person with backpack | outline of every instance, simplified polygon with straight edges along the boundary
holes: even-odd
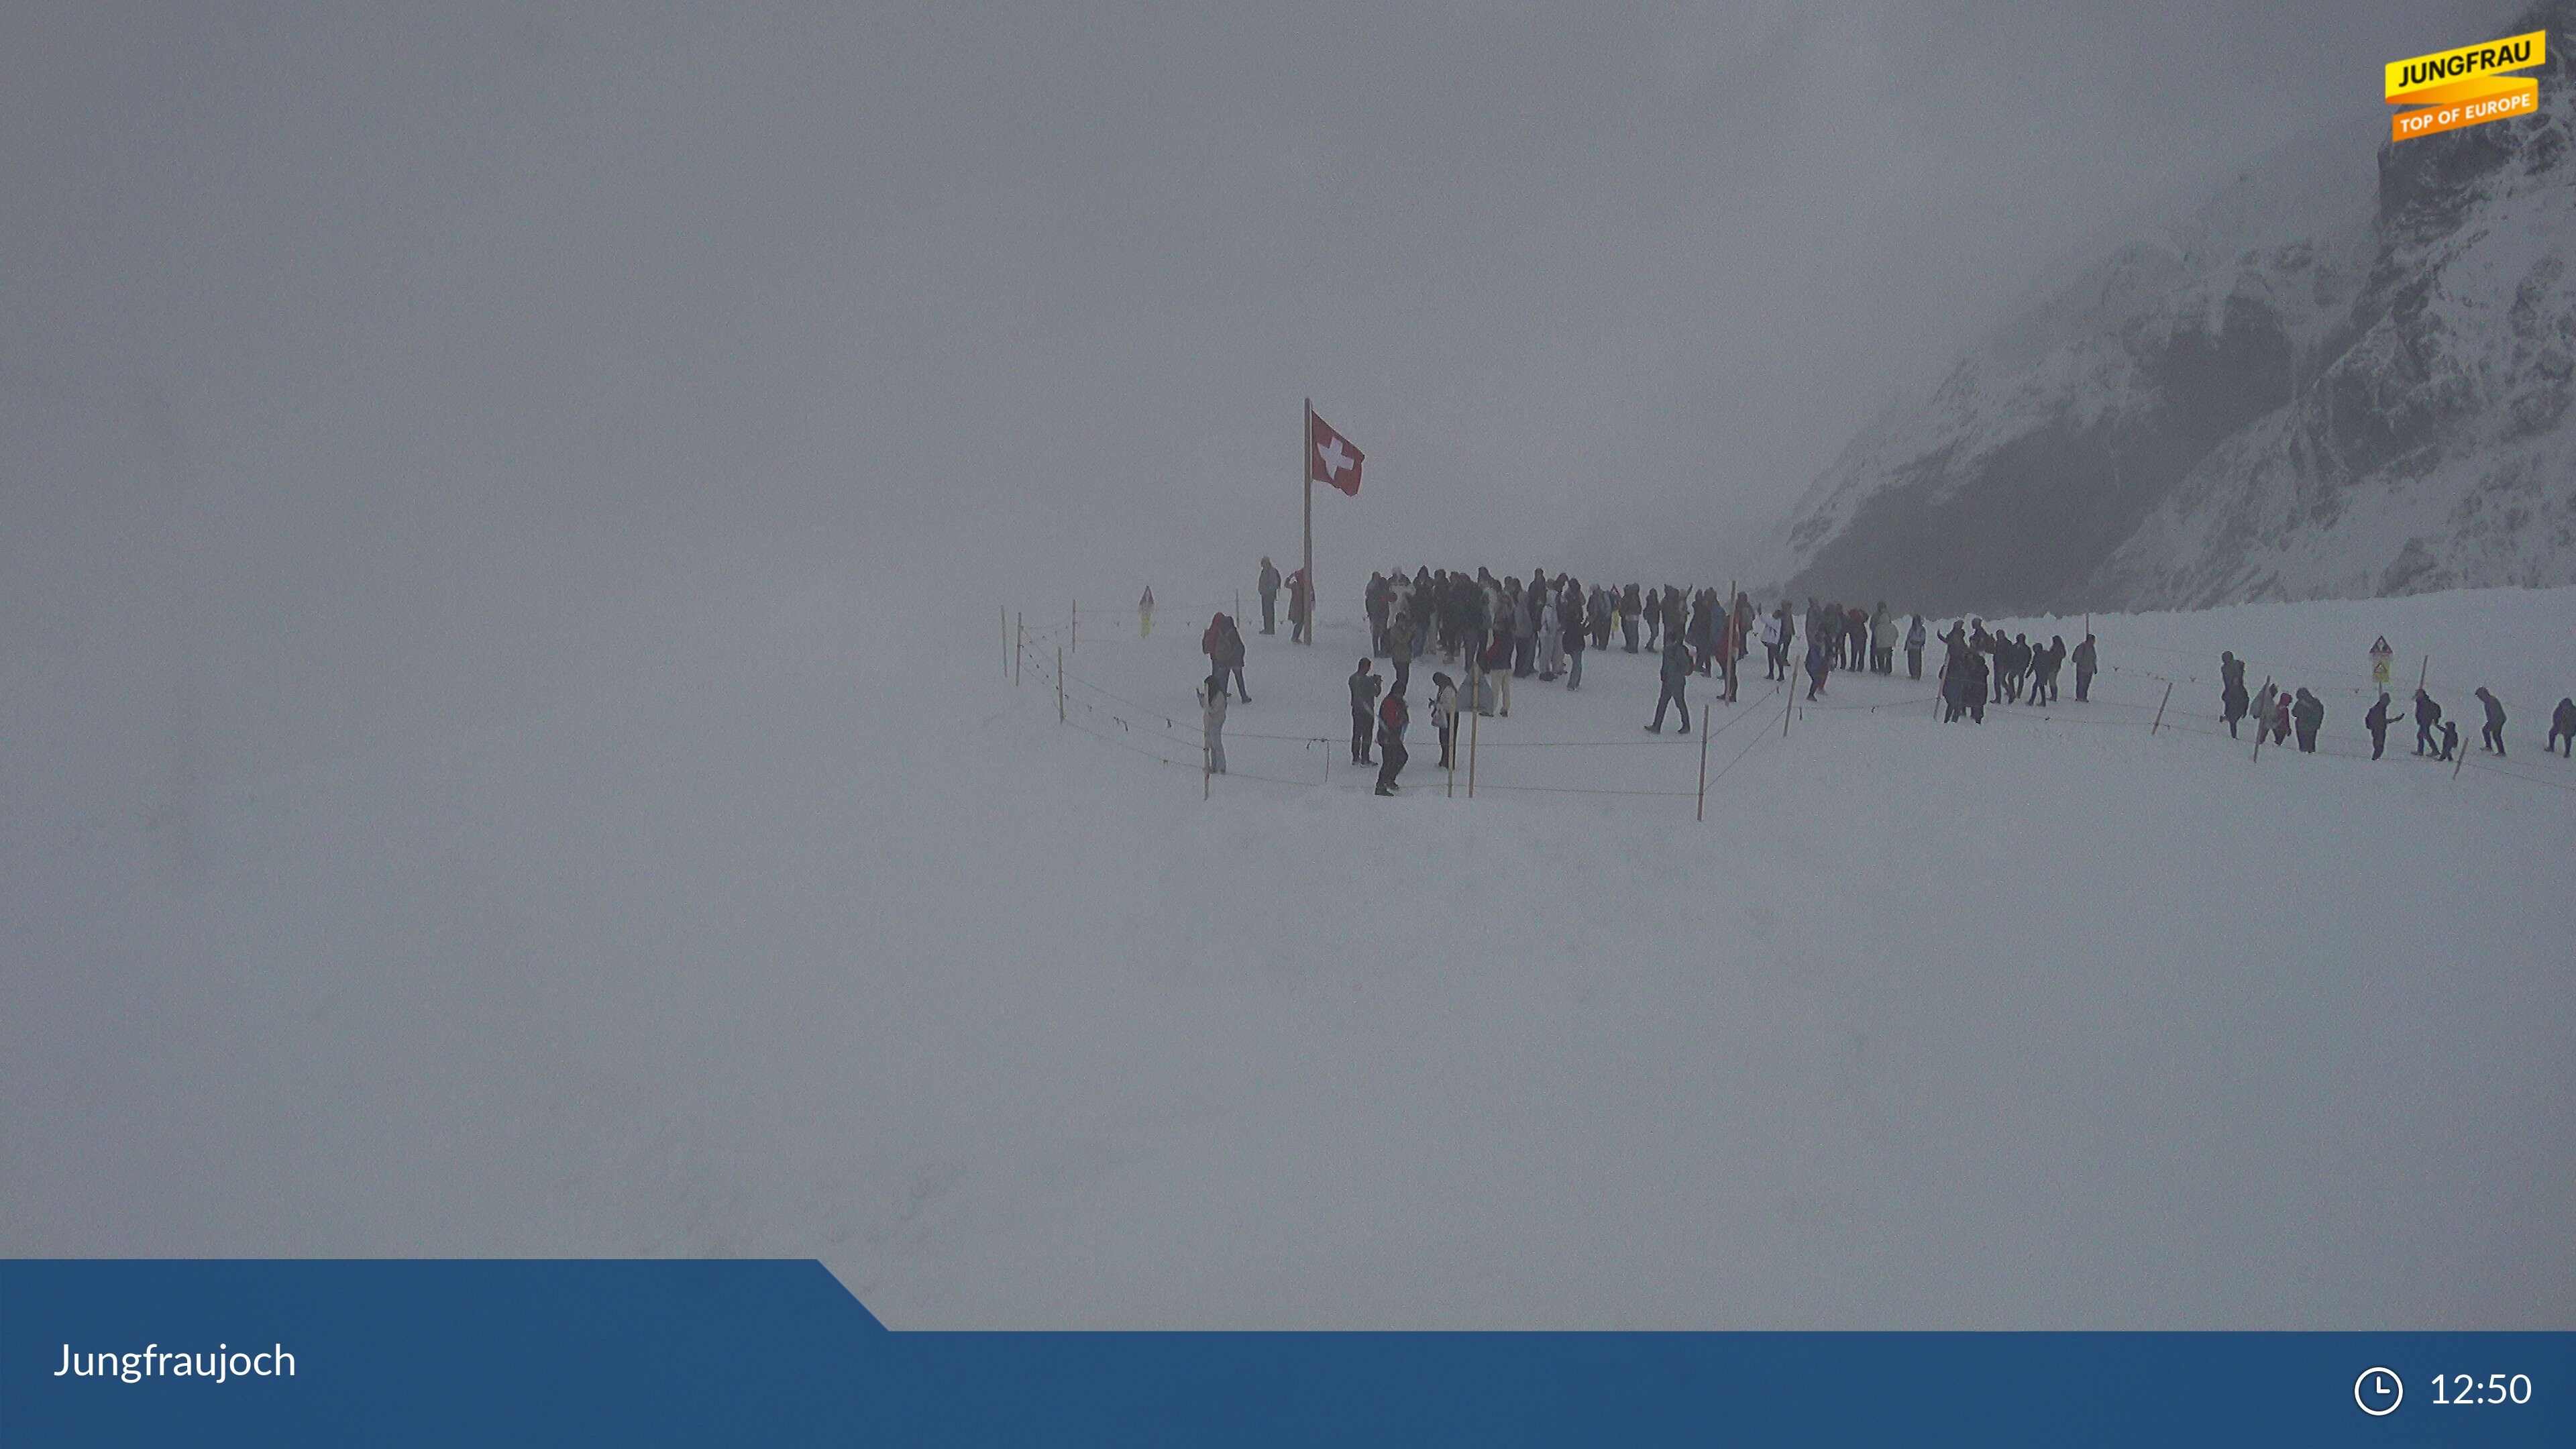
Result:
[[[2303,687],[2297,690],[2290,714],[2296,734],[2299,750],[2303,753],[2315,753],[2318,735],[2325,712],[2321,699]]]
[[[2482,747],[2502,757],[2506,753],[2504,741],[2505,710],[2501,702],[2484,686],[2475,689],[2474,694],[2483,703],[2485,719],[2482,734]]]
[[[1766,653],[1766,680],[1776,681],[1781,677],[1782,631],[1788,607],[1784,602],[1777,611],[1764,617],[1761,637]]]
[[[1377,714],[1380,769],[1375,788],[1376,795],[1390,796],[1396,793],[1398,776],[1409,758],[1404,742],[1404,734],[1408,719],[1406,702],[1401,692],[1389,691],[1379,703]]]
[[[1649,732],[1660,733],[1667,705],[1679,710],[1680,733],[1690,733],[1690,717],[1685,696],[1686,683],[1693,669],[1685,643],[1677,635],[1668,631],[1664,640],[1659,673],[1661,688],[1653,721],[1645,727]]]
[[[2455,756],[2459,735],[2455,721],[2445,719],[2442,726],[2442,737],[2439,758],[2441,762],[2452,762]]]
[[[2291,734],[2291,711],[2293,696],[2285,687],[2276,697],[2273,716],[2271,742],[2277,747],[2284,743]]]
[[[2089,697],[2089,685],[2098,668],[2095,636],[2088,632],[2073,651],[2072,659],[2075,669],[2075,677],[2078,702],[2087,702]]]
[[[1208,772],[1214,774],[1227,773],[1222,731],[1229,705],[1229,697],[1226,681],[1221,673],[1211,673],[1199,691],[1203,714],[1203,744]]]
[[[1909,679],[1917,682],[1921,681],[1923,654],[1927,639],[1926,623],[1919,613],[1911,616],[1904,637],[1904,646],[1907,656]]]
[[[2236,738],[2238,722],[2248,714],[2248,699],[2244,679],[2244,664],[2229,652],[2223,651],[2221,664],[2223,717],[2232,738]]]
[[[2391,697],[2383,690],[2363,720],[2373,740],[2372,760],[2376,761],[2383,756],[2387,731],[2395,721],[2395,713],[2391,708]]]
[[[2576,698],[2563,697],[2553,713],[2548,748],[2562,754],[2562,758],[2576,758]]]
[[[2436,731],[2437,726],[2442,725],[2442,709],[2420,685],[2414,696],[2414,717],[2418,727],[2418,738],[2415,752],[2419,757],[2431,751],[2438,755],[2440,751]]]
[[[1830,666],[1827,648],[1828,634],[1811,633],[1806,658],[1806,671],[1810,680],[1810,687],[1805,698],[1810,702],[1816,701],[1820,695]]]
[[[1362,656],[1355,672],[1348,679],[1353,727],[1351,746],[1351,762],[1363,765],[1373,763],[1369,751],[1377,703],[1384,682],[1374,674],[1372,659]]]
[[[2256,697],[2250,717],[2257,731],[2258,744],[2267,738],[2271,729],[2271,717],[2276,694],[2276,688],[2268,679]]]
[[[1633,581],[1621,591],[1618,610],[1620,631],[1624,644],[1624,651],[1634,656],[1640,652],[1639,637],[1640,614],[1642,607],[1641,586]]]
[[[1244,684],[1243,668],[1248,650],[1235,622],[1230,615],[1220,613],[1217,617],[1220,625],[1221,666],[1231,671],[1234,685],[1243,703],[1250,703],[1248,691]]]
[[[1261,632],[1265,635],[1275,635],[1275,603],[1282,584],[1281,575],[1267,555],[1261,557],[1257,585],[1263,612],[1263,624]]]
[[[1221,678],[1226,677],[1230,670],[1225,639],[1225,616],[1220,612],[1212,616],[1210,623],[1203,632],[1201,643],[1202,652],[1209,660],[1211,673]]]
[[[1891,676],[1898,633],[1897,625],[1884,600],[1880,600],[1870,618],[1871,666],[1874,673]]]

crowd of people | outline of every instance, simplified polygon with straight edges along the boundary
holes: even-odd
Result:
[[[2071,650],[2061,635],[2040,644],[1969,617],[1935,634],[1923,615],[1808,599],[1802,611],[1785,597],[1763,612],[1744,591],[1592,584],[1537,568],[1527,577],[1418,567],[1370,574],[1362,599],[1371,648],[1349,677],[1352,763],[1378,766],[1376,793],[1394,795],[1409,755],[1405,745],[1412,666],[1435,651],[1465,677],[1435,671],[1428,700],[1444,766],[1449,765],[1462,712],[1509,717],[1513,682],[1534,680],[1580,690],[1585,652],[1610,649],[1658,655],[1659,695],[1647,731],[1660,733],[1670,710],[1684,735],[1692,728],[1686,685],[1694,675],[1714,679],[1718,704],[1737,700],[1739,670],[1757,640],[1766,654],[1766,680],[1792,684],[1803,669],[1807,701],[1820,700],[1836,670],[1894,676],[1901,650],[1907,679],[1923,680],[1927,644],[1936,639],[1944,650],[1935,674],[1944,722],[1982,723],[1989,704],[2051,705],[2060,699],[2060,676],[2073,665],[2075,701],[2087,702],[2100,665],[2097,640],[2089,631]],[[2313,691],[2265,681],[2258,694],[2247,693],[2244,662],[2228,651],[2221,655],[2220,714],[2233,738],[2246,719],[2275,746],[2295,738],[2301,752],[2315,753],[2326,705]],[[1249,704],[1243,673],[1245,646],[1237,621],[1219,611],[1201,638],[1210,670],[1200,693],[1211,770],[1224,772],[1221,730],[1230,692]],[[1313,612],[1302,570],[1283,576],[1265,556],[1257,580],[1264,634],[1274,634],[1283,593],[1295,641],[1309,638]],[[2414,696],[2418,754],[2454,760],[2460,735],[2430,695],[2419,687]],[[2561,699],[2552,715],[2548,750],[2576,758],[2576,700]],[[2504,755],[2505,706],[2482,686],[2482,749]],[[2384,691],[2363,719],[2378,760],[2400,712]],[[1140,602],[1140,629],[1150,632],[1151,590]]]

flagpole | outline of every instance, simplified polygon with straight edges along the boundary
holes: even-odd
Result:
[[[1305,628],[1305,642],[1310,646],[1314,644],[1316,631],[1316,590],[1313,572],[1312,528],[1312,445],[1313,419],[1312,404],[1310,397],[1305,400],[1305,411],[1300,440],[1300,473],[1303,501],[1303,559],[1300,576]]]

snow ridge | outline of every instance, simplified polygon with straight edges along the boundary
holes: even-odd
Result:
[[[1864,431],[1808,492],[1786,532],[1799,593],[1904,596],[1941,611],[2197,607],[2240,601],[2374,596],[2488,585],[2543,586],[2576,581],[2576,435],[2568,427],[2576,300],[2567,256],[2576,233],[2576,168],[2567,160],[2576,93],[2554,46],[2537,116],[2377,149],[2375,165],[2348,127],[2285,148],[2152,236],[2120,249],[1990,337],[1927,400]],[[2515,26],[2565,31],[2572,0],[2548,0]]]

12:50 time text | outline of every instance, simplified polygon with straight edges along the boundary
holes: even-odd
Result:
[[[2503,1404],[2525,1405],[2531,1399],[2532,1387],[2529,1375],[2490,1373],[2482,1382],[2472,1373],[2438,1374],[2433,1378],[2434,1403],[2438,1405]]]

